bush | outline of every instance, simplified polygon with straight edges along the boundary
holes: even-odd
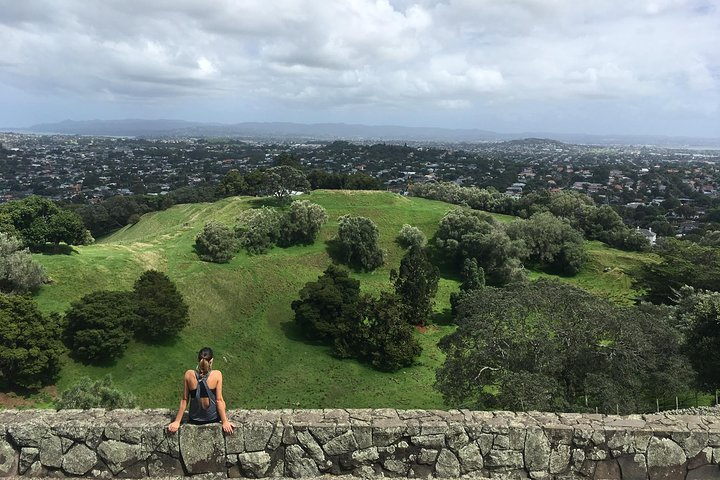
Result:
[[[277,243],[281,236],[281,228],[283,221],[283,217],[281,213],[269,207],[264,207],[257,209],[251,209],[243,211],[238,218],[235,229],[235,234],[238,240],[240,247],[245,249],[248,253],[255,254],[259,254],[267,252]]]
[[[8,293],[25,293],[35,291],[48,279],[44,268],[33,260],[29,250],[23,249],[21,241],[5,233],[0,233],[0,291]]]
[[[131,337],[133,327],[140,321],[135,311],[134,300],[130,292],[110,291],[97,291],[86,295],[80,300],[73,303],[65,315],[66,324],[65,335],[65,342],[74,358],[91,363],[110,360],[120,357],[124,352]]]
[[[182,296],[174,284],[166,274],[153,270],[148,270],[143,273],[134,285],[134,297],[136,304],[136,312],[139,317],[135,326],[135,332],[138,337],[156,341],[172,337],[181,331],[189,321],[188,313],[189,309]]]
[[[379,244],[379,230],[373,221],[367,218],[359,216],[344,215],[338,218],[339,226],[336,240],[339,248],[339,255],[343,263],[365,271],[370,271],[384,264],[384,253]]]
[[[68,389],[62,392],[60,397],[56,404],[57,410],[66,409],[79,409],[102,408],[108,409],[129,408],[135,408],[137,403],[135,396],[131,393],[124,392],[116,388],[113,383],[110,374],[102,379],[93,381],[87,377],[82,378]]]
[[[220,223],[214,222],[207,222],[204,226],[203,230],[198,234],[195,240],[195,246],[197,254],[204,260],[219,263],[227,263],[232,259],[237,247],[238,242],[234,234],[230,228]]]
[[[299,244],[313,244],[323,224],[327,222],[328,217],[325,209],[321,206],[305,200],[293,201],[289,210],[286,214],[283,223],[281,233],[281,245],[288,246]]]
[[[395,292],[403,305],[404,318],[410,325],[425,325],[431,313],[437,291],[439,279],[439,270],[430,262],[424,248],[415,245],[409,249],[401,261],[399,272],[391,271],[391,277],[394,281]]]
[[[406,248],[409,248],[414,246],[419,247],[423,247],[427,244],[427,239],[424,233],[418,228],[405,223],[399,232],[397,240],[400,245]]]
[[[30,297],[0,295],[0,373],[2,382],[9,386],[18,386],[28,388],[37,388],[53,381],[60,369],[60,356],[64,350],[61,339],[62,333],[60,317],[54,314],[46,316],[39,311],[35,302]]]

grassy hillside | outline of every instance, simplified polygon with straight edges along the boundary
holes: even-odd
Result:
[[[177,205],[166,211],[145,215],[141,221],[70,255],[41,255],[36,258],[46,267],[54,282],[41,289],[37,299],[43,311],[64,311],[70,302],[96,289],[128,289],[144,269],[154,268],[168,272],[190,304],[190,323],[177,340],[164,345],[131,344],[124,356],[111,366],[89,367],[66,358],[58,385],[61,391],[81,376],[100,377],[110,372],[118,385],[136,394],[142,406],[174,407],[179,399],[182,371],[194,367],[197,349],[209,344],[216,352],[216,368],[222,369],[225,379],[225,395],[230,407],[262,408],[306,407],[352,407],[443,408],[442,397],[432,387],[436,368],[444,361],[436,343],[454,327],[440,324],[417,334],[424,350],[417,365],[394,374],[382,373],[354,360],[339,360],[330,356],[326,347],[305,342],[293,324],[290,304],[303,284],[318,277],[329,263],[325,242],[337,233],[337,216],[349,213],[370,217],[379,225],[382,246],[388,251],[387,264],[373,273],[355,274],[366,292],[390,288],[389,270],[397,267],[404,251],[393,241],[403,223],[415,225],[431,237],[441,217],[455,205],[381,192],[315,191],[305,197],[327,208],[330,219],[314,245],[273,250],[266,255],[250,256],[240,252],[231,263],[220,265],[201,262],[193,252],[194,237],[209,219],[232,225],[239,211],[259,205],[256,198],[229,198],[213,204]],[[627,254],[591,242],[588,266],[577,277],[566,279],[624,302],[635,295],[626,271],[639,262],[652,261],[647,255]],[[451,278],[442,278],[436,304],[439,321],[447,316],[449,293],[457,289],[458,282]]]

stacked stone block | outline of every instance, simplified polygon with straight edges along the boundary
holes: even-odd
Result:
[[[376,409],[372,410],[337,410],[231,411],[228,416],[237,427],[234,435],[224,435],[219,425],[196,426],[183,425],[178,433],[171,434],[165,429],[173,414],[166,410],[70,410],[57,412],[44,410],[0,411],[0,476],[128,478],[195,476],[262,478],[273,477],[315,477],[323,475],[353,475],[361,477],[556,479],[615,479],[720,480],[720,416],[660,415],[607,416],[588,414],[570,414]]]

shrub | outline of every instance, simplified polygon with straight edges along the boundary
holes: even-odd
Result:
[[[359,216],[344,215],[338,218],[339,226],[336,240],[338,245],[340,258],[346,264],[365,271],[370,271],[384,264],[384,253],[379,244],[379,232],[375,223],[370,219]]]
[[[327,222],[328,217],[325,209],[321,206],[305,200],[293,201],[289,210],[285,215],[280,236],[282,245],[287,246],[299,244],[313,244],[323,224]]]
[[[395,292],[403,305],[404,317],[409,324],[425,325],[431,313],[437,291],[439,279],[439,270],[430,262],[424,248],[415,245],[409,249],[401,261],[398,273],[393,270],[390,275],[394,282]]]
[[[174,284],[166,274],[153,270],[148,270],[143,273],[134,285],[134,297],[136,304],[136,312],[139,317],[135,326],[135,332],[138,337],[157,341],[163,339],[174,336],[182,330],[189,320],[188,314],[189,309],[182,296]]]
[[[401,246],[408,248],[415,246],[418,247],[423,247],[427,244],[427,239],[424,233],[418,228],[408,224],[404,224],[398,234],[398,241]]]
[[[54,314],[46,316],[39,311],[35,302],[30,297],[0,295],[0,378],[6,385],[30,388],[37,388],[54,380],[60,368],[60,356],[64,350],[61,339],[62,333],[60,317]]]
[[[133,327],[138,323],[139,319],[135,311],[134,300],[130,292],[110,291],[97,291],[84,296],[81,300],[72,303],[65,315],[66,324],[65,335],[65,342],[74,358],[91,363],[110,360],[120,357],[124,352],[131,337]]]
[[[235,229],[235,234],[238,240],[240,247],[245,249],[248,253],[255,254],[265,253],[273,247],[278,241],[281,235],[281,228],[283,221],[283,217],[281,213],[269,207],[264,207],[257,209],[251,209],[241,212],[238,218]]]
[[[207,222],[204,226],[203,230],[198,234],[195,240],[195,247],[198,254],[203,260],[219,263],[227,263],[232,259],[234,254],[237,249],[237,240],[234,234],[230,228],[220,223],[214,222]]]
[[[5,233],[0,233],[0,291],[8,293],[23,293],[35,291],[47,280],[47,276],[43,267],[35,262],[28,249],[23,249],[21,241]]]
[[[124,392],[116,388],[113,383],[110,374],[101,379],[94,381],[87,377],[82,378],[68,389],[62,392],[60,397],[56,404],[57,410],[66,409],[79,409],[102,408],[109,409],[128,408],[132,408],[136,407],[136,398],[132,393]]]

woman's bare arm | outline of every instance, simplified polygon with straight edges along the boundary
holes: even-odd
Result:
[[[222,375],[220,371],[217,371],[218,378],[218,382],[216,388],[216,401],[218,414],[222,423],[222,429],[227,433],[233,433],[234,425],[228,421],[226,413],[226,405],[222,393]]]
[[[179,428],[181,422],[185,411],[187,407],[189,393],[188,380],[188,372],[192,372],[189,369],[185,374],[183,381],[183,393],[180,402],[177,415],[174,421],[168,425],[168,431],[172,433],[176,432]]]

